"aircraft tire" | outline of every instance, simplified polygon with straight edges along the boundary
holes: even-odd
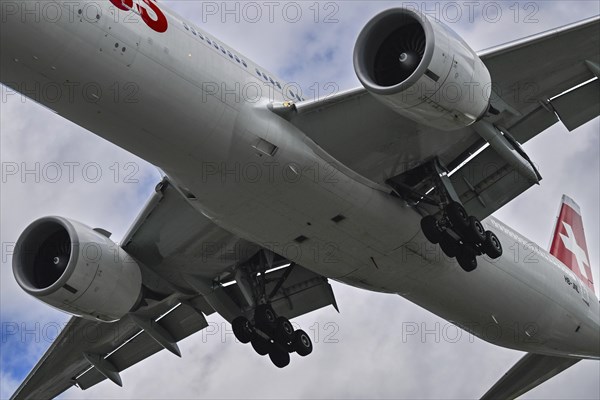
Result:
[[[312,342],[310,338],[306,332],[302,330],[298,330],[294,332],[293,346],[297,354],[303,357],[307,356],[312,353],[313,347]]]
[[[459,243],[457,241],[447,234],[442,234],[439,243],[442,250],[447,257],[451,258],[456,257],[459,251],[460,247]]]
[[[421,228],[425,236],[430,242],[434,244],[439,244],[442,233],[437,224],[436,220],[434,216],[429,215],[424,217],[421,221]]]
[[[486,238],[484,244],[484,248],[486,255],[492,259],[496,259],[500,257],[503,253],[503,249],[500,241],[494,233],[490,231],[486,231]]]
[[[270,305],[266,304],[262,304],[257,306],[255,310],[254,317],[256,326],[268,335],[272,335],[273,331],[274,331],[276,319],[277,317],[273,309]]]
[[[294,333],[294,329],[292,325],[288,319],[280,316],[276,319],[275,336],[276,341],[282,345],[289,347],[288,345],[292,342]]]
[[[465,209],[460,203],[456,202],[452,202],[446,207],[445,211],[451,223],[457,232],[457,233],[461,233],[468,229],[469,225],[469,217]]]
[[[290,364],[290,354],[284,349],[280,345],[274,344],[271,348],[269,352],[269,357],[275,366],[279,368],[283,368]]]
[[[460,250],[457,256],[457,260],[462,269],[467,272],[473,272],[477,267],[477,261],[475,253],[470,247],[463,246]]]
[[[251,341],[251,344],[254,349],[259,355],[263,356],[269,354],[273,345],[271,342],[267,340],[262,337],[257,335],[258,336],[254,337]]]
[[[235,318],[232,322],[232,326],[233,332],[236,338],[242,343],[246,344],[250,342],[254,337],[256,333],[250,322],[247,318],[242,316]]]
[[[469,226],[466,232],[466,239],[470,242],[476,244],[481,244],[485,242],[486,238],[486,232],[483,226],[479,220],[475,216],[470,216],[468,219]]]

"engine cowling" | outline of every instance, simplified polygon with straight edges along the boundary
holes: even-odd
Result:
[[[142,280],[140,268],[134,260],[119,246],[102,233],[78,222],[59,217],[45,217],[34,222],[26,228],[17,241],[13,258],[13,273],[20,287],[31,295],[48,304],[61,310],[84,318],[108,322],[118,320],[128,313],[138,302],[141,296]]]
[[[491,79],[490,74],[483,62],[464,40],[444,24],[417,11],[403,8],[386,10],[370,20],[360,34],[354,50],[354,65],[356,73],[363,86],[377,98],[400,114],[416,122],[445,131],[460,129],[477,121],[488,109],[491,91]]]

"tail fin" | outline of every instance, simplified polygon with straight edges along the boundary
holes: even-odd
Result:
[[[585,283],[590,287],[593,294],[594,288],[591,268],[580,208],[574,200],[563,194],[562,201],[551,244],[550,253],[563,263],[570,269]]]

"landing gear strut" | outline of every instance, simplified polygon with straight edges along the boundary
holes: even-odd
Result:
[[[235,337],[243,344],[250,343],[256,352],[262,356],[268,355],[274,365],[281,369],[290,364],[290,354],[294,352],[303,357],[309,355],[313,348],[310,337],[303,330],[295,330],[289,320],[283,316],[277,315],[270,302],[272,298],[287,278],[293,268],[292,264],[275,285],[275,289],[270,294],[266,294],[266,271],[270,264],[270,255],[262,251],[256,256],[254,268],[240,267],[236,272],[236,280],[249,306],[250,313],[246,313],[247,316],[239,316],[232,321],[232,326]]]
[[[436,158],[430,162],[389,180],[387,183],[395,189],[396,193],[410,202],[417,208],[424,209],[432,215],[426,215],[421,221],[421,228],[426,238],[433,244],[438,244],[446,256],[456,259],[463,270],[470,272],[477,268],[477,257],[485,254],[492,259],[498,259],[502,254],[502,246],[496,235],[490,231],[486,231],[481,222],[475,216],[470,216],[462,205],[445,170]]]

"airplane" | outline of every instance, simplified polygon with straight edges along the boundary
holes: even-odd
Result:
[[[306,356],[313,350],[306,332],[290,328],[289,319],[328,305],[337,306],[327,278],[372,291],[399,294],[493,344],[529,352],[485,397],[517,397],[580,360],[599,358],[598,300],[595,295],[581,215],[575,202],[564,196],[550,253],[535,248],[536,268],[507,256],[501,244],[525,239],[490,215],[542,179],[539,172],[520,145],[559,121],[571,131],[598,116],[598,17],[477,54],[445,25],[411,9],[392,9],[373,18],[362,31],[355,49],[355,70],[364,87],[308,102],[273,75],[186,20],[153,2],[106,2],[90,19],[88,3],[57,2],[60,20],[27,20],[25,2],[2,2],[2,83],[9,87],[16,82],[86,82],[91,77],[102,86],[134,77],[140,85],[139,103],[114,105],[111,99],[75,91],[76,100],[43,104],[61,115],[162,168],[166,175],[119,247],[113,244],[108,231],[56,216],[36,221],[20,236],[12,262],[16,280],[25,291],[55,307],[76,315],[15,394],[15,398],[54,397],[75,384],[84,389],[106,379],[121,384],[120,372],[163,348],[178,355],[178,341],[206,327],[206,315],[216,312],[232,323],[237,337],[282,368],[290,362],[290,351]],[[516,96],[510,87],[534,78],[539,89],[534,101]],[[492,87],[492,93],[474,90],[476,98],[438,94],[455,88]],[[92,328],[104,339],[92,343],[77,335]],[[553,51],[549,65],[526,66],[549,55]],[[90,258],[90,248],[111,256]],[[490,337],[490,326],[503,334]],[[399,52],[393,42],[407,47]],[[238,86],[247,92],[237,97]]]

